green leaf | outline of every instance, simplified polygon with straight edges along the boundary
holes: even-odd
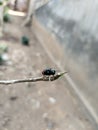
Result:
[[[3,2],[0,1],[0,6],[3,5]]]
[[[4,13],[3,20],[3,21],[7,23],[8,22],[10,22],[10,15],[6,13],[5,15]]]

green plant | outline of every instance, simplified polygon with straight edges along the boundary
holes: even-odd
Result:
[[[3,20],[5,23],[10,22],[10,15],[7,13],[6,12],[3,16]]]
[[[3,53],[8,51],[8,46],[5,44],[1,44],[0,47],[0,54],[4,54]]]
[[[0,65],[2,65],[4,61],[3,62],[2,54],[0,54]]]
[[[4,3],[0,1],[0,6],[4,5],[2,4]]]
[[[21,41],[21,42],[23,45],[27,45],[28,47],[29,43],[29,38],[26,36],[22,36]]]

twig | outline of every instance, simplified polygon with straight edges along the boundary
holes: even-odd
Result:
[[[62,72],[64,73],[59,73],[53,76],[49,77],[43,77],[45,76],[34,78],[23,79],[9,80],[2,80],[1,79],[0,84],[8,85],[11,84],[20,83],[27,82],[31,82],[44,81],[52,81],[56,80],[60,77],[64,75],[64,74],[68,72]]]

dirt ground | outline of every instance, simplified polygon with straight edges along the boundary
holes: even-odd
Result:
[[[80,105],[75,96],[70,93],[67,86],[68,86],[64,78],[61,78],[53,82],[46,82],[26,83],[16,84],[5,86],[7,85],[0,85],[0,130],[94,130],[94,129],[86,115],[85,109]],[[0,40],[0,43],[6,43],[8,46],[8,52],[7,52],[9,59],[8,63],[4,65],[0,66],[0,80],[13,79],[25,78],[30,77],[36,77],[41,75],[41,71],[45,68],[48,67],[52,67],[58,70],[58,69],[52,62],[36,37],[31,29],[26,27],[21,27],[22,22],[24,18],[12,17],[11,22],[12,23],[6,24],[6,34],[4,38]],[[25,46],[21,44],[21,38],[23,35],[27,35],[30,39],[30,46]]]

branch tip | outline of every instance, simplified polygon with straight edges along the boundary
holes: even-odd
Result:
[[[60,77],[64,75],[64,74],[68,72],[63,72],[61,73],[57,73],[56,75],[52,76],[50,76],[46,77],[48,76],[43,77],[45,76],[34,78],[21,79],[11,80],[2,80],[1,79],[0,84],[8,85],[11,84],[20,83],[27,82],[31,82],[44,81],[52,81],[56,80]]]

